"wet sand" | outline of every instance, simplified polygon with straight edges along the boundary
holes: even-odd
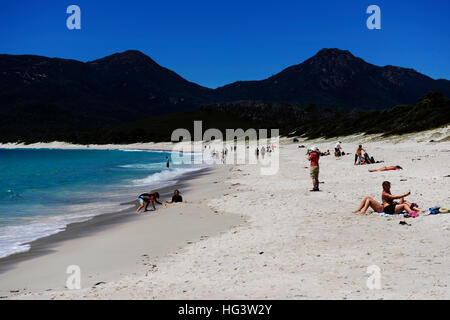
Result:
[[[156,269],[158,258],[180,250],[189,243],[205,239],[240,223],[240,216],[231,214],[225,215],[214,213],[204,202],[208,195],[214,196],[214,184],[212,180],[220,177],[229,168],[224,167],[203,170],[194,174],[186,174],[178,184],[159,190],[163,200],[169,200],[172,191],[177,188],[183,191],[184,203],[159,205],[156,210],[136,215],[137,200],[122,204],[123,210],[114,213],[99,215],[88,221],[68,225],[65,231],[32,242],[30,251],[10,256],[0,260],[0,295],[5,298],[13,294],[25,294],[29,292],[60,290],[65,289],[68,276],[66,272],[68,266],[75,265],[80,266],[82,288],[91,287],[97,283],[119,279],[127,275],[137,274]]]

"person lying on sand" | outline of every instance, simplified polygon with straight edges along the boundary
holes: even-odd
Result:
[[[179,191],[177,188],[174,192],[173,197],[172,195],[172,200],[169,202],[168,200],[167,203],[174,203],[183,202],[182,196],[181,196]]]
[[[391,166],[385,167],[378,169],[371,169],[367,170],[370,172],[385,171],[399,170],[403,170],[403,168],[402,167],[397,165],[398,166]]]
[[[408,201],[405,201],[404,198],[401,198],[399,203],[402,204],[406,204],[413,210],[420,213],[420,212],[424,212],[424,210],[419,208],[417,204],[416,203],[412,203]]]
[[[155,193],[144,193],[140,195],[139,195],[138,199],[140,203],[140,205],[136,211],[136,213],[138,213],[139,215],[140,210],[145,206],[144,212],[150,211],[148,209],[149,204],[151,203],[155,212],[156,209],[155,204],[155,202],[161,205],[162,203],[157,200],[159,197],[159,193],[157,192],[153,192]]]
[[[410,214],[412,213],[417,214],[417,212],[421,212],[420,208],[416,208],[415,207],[413,211],[409,202],[398,203],[393,200],[399,199],[403,199],[412,193],[409,191],[403,195],[395,196],[392,195],[390,189],[392,184],[388,181],[385,181],[382,183],[383,191],[382,193],[383,211],[387,214],[401,213],[404,209]]]

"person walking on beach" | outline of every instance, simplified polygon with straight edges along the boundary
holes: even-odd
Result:
[[[169,168],[170,166],[170,161],[168,156],[166,156],[166,167]]]
[[[155,204],[155,202],[161,205],[162,203],[158,201],[159,197],[159,193],[157,192],[153,192],[155,193],[144,193],[140,195],[139,195],[138,199],[140,203],[140,205],[136,211],[136,213],[140,214],[139,213],[140,211],[145,205],[144,212],[150,211],[148,209],[149,204],[151,203],[155,212],[156,209]]]
[[[319,161],[320,155],[318,147],[314,146],[308,152],[308,159],[310,162],[310,175],[312,179],[313,187],[314,188],[310,191],[319,191]]]

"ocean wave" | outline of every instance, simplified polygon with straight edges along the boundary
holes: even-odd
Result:
[[[133,183],[138,186],[162,186],[160,182],[164,182],[165,185],[170,184],[176,183],[179,177],[186,173],[198,171],[205,167],[197,167],[195,168],[175,168],[158,172],[148,176],[146,178],[133,180]]]
[[[147,163],[149,164],[143,163],[129,164],[125,165],[121,165],[118,167],[122,168],[131,169],[148,170],[163,169],[166,165],[166,163],[164,162],[160,162],[158,163]]]
[[[160,153],[161,152],[165,152],[163,151],[155,150],[151,150],[135,149],[117,149],[118,151],[129,152],[150,152],[154,153],[156,152]]]

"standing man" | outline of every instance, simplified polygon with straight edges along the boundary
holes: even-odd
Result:
[[[308,155],[308,159],[310,162],[310,175],[312,179],[313,187],[314,188],[310,191],[319,191],[319,161],[320,155],[318,147],[314,146],[309,150]]]
[[[169,158],[170,157],[166,156],[166,167],[169,168],[170,167],[170,163]]]

